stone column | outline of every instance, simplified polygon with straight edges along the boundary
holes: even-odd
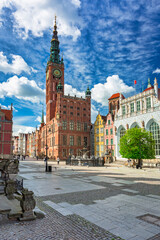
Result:
[[[35,208],[36,204],[36,202],[33,196],[33,192],[28,190],[29,189],[24,188],[22,191],[22,199],[20,203],[20,205],[22,209],[23,213],[22,218],[20,218],[20,221],[33,220],[37,217],[34,214],[33,209]]]

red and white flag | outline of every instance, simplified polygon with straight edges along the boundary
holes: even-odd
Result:
[[[137,80],[134,80],[134,85],[137,84]]]

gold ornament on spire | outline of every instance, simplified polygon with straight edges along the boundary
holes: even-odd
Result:
[[[55,25],[53,26],[56,26],[56,14],[55,17]]]

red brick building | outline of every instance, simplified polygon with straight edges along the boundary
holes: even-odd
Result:
[[[0,109],[0,159],[9,159],[11,157],[12,151],[12,124],[13,126],[12,117],[12,104],[11,106],[11,110],[1,109],[1,106]]]
[[[91,93],[88,87],[84,98],[73,97],[69,95],[68,96],[64,95],[64,67],[63,58],[60,59],[59,52],[60,52],[57,31],[56,20],[55,22],[53,36],[51,42],[50,54],[50,58],[47,63],[46,72],[46,125],[44,125],[44,118],[42,113],[42,121],[40,129],[36,133],[36,149],[38,154],[42,153],[46,154],[46,145],[48,151],[47,155],[51,158],[58,157],[59,155],[60,159],[65,159],[70,155],[83,155],[81,150],[85,147],[90,151],[90,137],[91,115]]]

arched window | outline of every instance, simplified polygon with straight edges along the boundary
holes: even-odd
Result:
[[[149,129],[152,134],[155,141],[155,155],[160,155],[160,129],[159,125],[155,122],[152,122],[152,123],[149,128]]]
[[[120,138],[124,136],[126,132],[126,130],[123,126],[120,131]]]

